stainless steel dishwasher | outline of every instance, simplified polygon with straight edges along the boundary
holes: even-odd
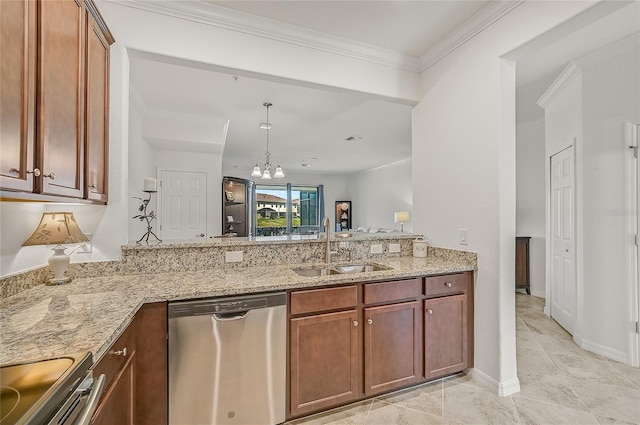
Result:
[[[201,424],[274,425],[285,421],[286,338],[286,293],[274,293],[170,303],[168,312],[169,334],[169,421],[171,425]]]

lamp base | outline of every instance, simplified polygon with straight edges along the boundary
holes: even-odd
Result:
[[[52,278],[46,281],[45,284],[47,286],[53,286],[65,284],[71,282],[72,278],[67,276],[66,276],[62,278]]]

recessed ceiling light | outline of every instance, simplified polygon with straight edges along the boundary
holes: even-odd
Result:
[[[317,160],[317,158],[315,157],[311,157],[310,160],[313,161]]]
[[[303,163],[299,166],[307,168],[311,166],[311,164],[307,163]]]
[[[361,136],[350,136],[343,140],[348,141],[359,141],[363,139],[363,137]]]

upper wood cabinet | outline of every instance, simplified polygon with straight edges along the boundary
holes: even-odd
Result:
[[[33,1],[0,1],[0,56],[1,71],[0,88],[0,167],[0,188],[31,192],[34,184],[34,152],[36,49],[37,22],[36,5]]]
[[[0,186],[3,198],[42,200],[55,200],[59,197],[91,200],[100,203],[107,202],[108,140],[109,45],[113,39],[91,0],[26,0],[18,2],[2,2],[2,90],[0,97],[2,108],[2,161],[0,171]],[[5,27],[5,20],[12,22]]]

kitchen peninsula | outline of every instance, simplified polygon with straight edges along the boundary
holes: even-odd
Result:
[[[353,235],[346,239],[334,234],[330,247],[337,252],[333,259],[334,264],[357,263],[375,263],[385,268],[377,271],[309,277],[299,275],[293,269],[323,264],[325,240],[305,237],[258,240],[224,238],[196,243],[165,243],[157,245],[128,244],[122,247],[122,261],[99,265],[105,274],[97,276],[88,270],[90,263],[69,271],[76,276],[70,284],[55,287],[39,285],[11,296],[0,301],[0,340],[0,363],[10,363],[33,359],[48,358],[79,351],[92,351],[96,362],[108,355],[111,345],[128,329],[143,305],[162,305],[172,301],[278,291],[304,294],[316,289],[350,287],[357,288],[357,311],[366,311],[366,304],[382,305],[386,302],[373,293],[391,293],[398,287],[403,294],[399,299],[410,299],[423,310],[423,303],[430,303],[444,292],[431,286],[431,280],[454,295],[465,295],[471,337],[473,333],[473,273],[477,268],[476,253],[430,247],[426,258],[412,257],[412,241],[417,235],[394,233],[381,235]],[[309,408],[298,408],[292,405],[287,417],[298,416],[326,407],[320,404]],[[437,281],[439,276],[467,277],[464,289],[459,289],[455,280]],[[288,315],[294,319],[310,314],[301,310]],[[381,284],[376,291],[362,291],[370,284]],[[431,377],[422,375],[414,383]],[[411,286],[415,293],[402,292]],[[237,252],[243,253],[239,262],[237,256]],[[93,277],[82,277],[82,271]],[[417,329],[422,330],[422,319]],[[370,254],[380,249],[382,253]]]

